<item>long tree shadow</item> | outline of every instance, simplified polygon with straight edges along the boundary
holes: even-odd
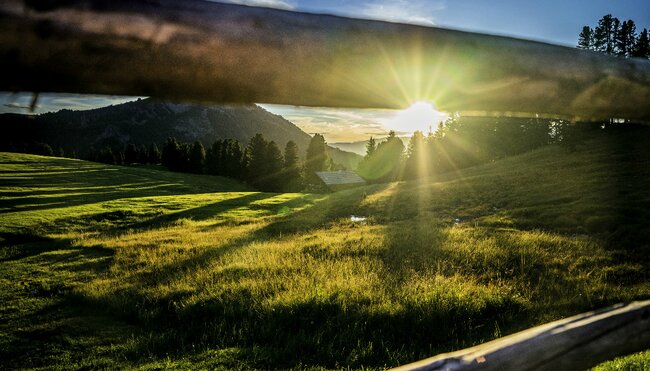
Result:
[[[129,198],[149,197],[165,195],[194,194],[215,192],[248,191],[247,187],[236,181],[225,178],[209,176],[200,176],[188,174],[181,176],[171,172],[137,168],[108,166],[77,161],[52,158],[50,161],[42,161],[38,163],[26,162],[21,164],[29,167],[23,170],[4,169],[10,162],[0,160],[0,175],[2,182],[0,189],[0,209],[6,212],[33,211],[77,206]],[[192,178],[191,184],[186,184],[187,176]]]
[[[608,206],[608,214],[602,215],[595,215],[587,221],[589,230],[604,235],[609,248],[616,252],[617,258],[620,262],[635,262],[642,264],[643,268],[640,272],[636,272],[633,277],[620,277],[622,281],[646,282],[650,276],[650,229],[647,224],[650,219],[650,198],[647,191],[650,187],[650,150],[647,145],[650,140],[650,130],[645,126],[633,126],[629,128],[623,127],[618,129],[622,133],[613,134],[607,142],[611,153],[616,153],[606,162],[610,185],[608,188],[609,194],[603,195],[607,200]]]
[[[170,303],[180,302],[191,293],[175,293],[155,302],[147,302],[147,317],[141,317],[142,308],[135,307],[108,309],[114,313],[121,313],[122,318],[132,320],[150,330],[156,329],[156,336],[142,339],[136,358],[146,354],[158,356],[171,353],[185,355],[193,349],[208,346],[264,347],[264,356],[273,358],[256,364],[252,367],[277,366],[283,362],[289,365],[298,353],[306,364],[334,366],[331,354],[345,348],[345,344],[333,342],[326,350],[317,349],[314,338],[315,333],[325,331],[326,338],[337,339],[336,333],[342,329],[356,327],[355,323],[363,318],[371,341],[380,342],[381,326],[371,331],[372,324],[386,323],[389,318],[385,316],[368,317],[361,308],[343,310],[337,303],[308,302],[263,313],[253,309],[249,300],[254,300],[252,294],[244,289],[233,293],[224,301],[201,302],[181,310]],[[240,236],[217,248],[206,249],[154,271],[144,271],[130,277],[129,281],[135,284],[156,285],[169,284],[188,272],[194,272],[229,254],[257,241],[269,241],[290,238],[294,235],[323,227],[342,218],[349,218],[351,213],[361,209],[360,205],[368,190],[353,190],[332,195],[328,198],[298,212],[277,216],[259,228]],[[218,210],[223,210],[224,205],[209,205],[160,218],[156,223],[147,223],[147,227],[164,225],[180,217],[187,217],[197,221],[202,215],[211,216]],[[239,268],[222,273],[236,276],[267,275],[273,272]],[[260,200],[270,195],[258,194],[236,199],[234,207]],[[303,206],[301,200],[291,200],[273,205],[276,210]],[[144,302],[137,290],[124,294],[135,302]],[[101,300],[89,303],[105,310],[109,305]],[[378,354],[369,354],[353,362],[368,362]],[[238,328],[239,336],[233,336],[232,328]],[[346,205],[344,209],[337,207],[343,199]],[[373,187],[377,191],[384,189],[383,185]],[[279,268],[278,273],[286,273],[285,268]]]
[[[165,185],[146,186],[144,183],[143,186],[125,190],[111,190],[107,187],[100,191],[94,190],[91,192],[77,192],[73,195],[60,195],[56,197],[26,197],[14,196],[14,199],[6,200],[0,200],[0,209],[4,209],[4,212],[17,212],[41,210],[48,210],[60,208],[65,208],[83,205],[112,201],[121,199],[160,196],[162,192],[171,195],[176,186],[171,184]],[[183,194],[189,194],[184,192]]]
[[[132,278],[133,282],[159,282],[161,276],[173,280],[177,273],[195,270],[198,266],[203,266],[254,241],[264,241],[290,237],[295,234],[307,231],[327,224],[349,213],[349,209],[343,210],[334,208],[334,202],[323,201],[301,211],[284,215],[277,215],[280,210],[302,207],[311,201],[301,198],[297,198],[267,206],[260,206],[271,216],[275,215],[270,221],[247,233],[239,236],[227,243],[216,248],[209,248],[186,259],[181,260],[165,267],[165,272],[144,272]],[[255,193],[228,199],[202,206],[164,215],[144,221],[119,227],[105,232],[110,235],[128,230],[144,231],[168,227],[181,219],[189,219],[196,221],[211,219],[222,213],[241,208],[254,208],[253,203],[274,197],[277,194],[265,193]],[[228,223],[227,219],[202,228],[204,232],[216,229],[223,223]],[[347,193],[344,197],[354,197],[360,202],[363,192],[357,191],[353,193]]]
[[[453,306],[431,308],[415,305],[405,305],[404,310],[391,313],[369,313],[363,304],[346,303],[345,307],[334,297],[307,301],[261,310],[256,303],[256,295],[245,288],[237,288],[224,297],[210,299],[180,308],[172,304],[180,302],[193,294],[189,292],[177,292],[146,305],[149,309],[147,317],[140,317],[141,308],[122,312],[126,318],[136,319],[146,329],[156,329],[156,337],[143,340],[140,352],[160,355],[172,353],[183,356],[194,347],[239,347],[264,349],[264,357],[254,367],[296,366],[296,354],[300,355],[300,364],[330,367],[371,365],[382,366],[388,362],[392,365],[430,355],[432,351],[443,351],[468,344],[478,336],[483,336],[493,328],[477,330],[480,324],[473,319],[479,317],[484,320],[501,322],[514,305],[509,302],[491,302],[478,312],[469,307]],[[271,241],[291,238],[295,235],[327,227],[365,209],[362,204],[369,191],[365,189],[338,193],[308,209],[275,219],[265,225],[214,249],[207,249],[154,271],[142,272],[131,277],[132,282],[166,286],[188,272],[193,272],[256,241]],[[398,223],[387,227],[388,248],[381,257],[390,275],[383,278],[397,284],[405,279],[406,272],[422,268],[427,262],[418,260],[408,244],[422,242],[401,239],[409,227]],[[283,267],[276,272],[246,268],[234,268],[221,274],[233,275],[230,279],[288,273]],[[359,354],[358,344],[383,344],[375,349]],[[134,302],[143,302],[137,290],[128,294]],[[434,232],[420,237],[429,239],[438,233],[434,228]],[[372,188],[375,193],[385,189],[385,185]],[[431,333],[447,334],[444,338],[432,337]],[[433,224],[420,226],[430,231]],[[96,305],[105,307],[106,303],[99,301]],[[399,357],[392,353],[401,348]]]
[[[78,247],[69,239],[48,238],[34,235],[3,234],[0,249],[5,253],[0,272],[0,283],[3,306],[3,318],[0,322],[0,332],[4,333],[0,341],[0,368],[14,368],[53,367],[63,359],[71,362],[84,360],[84,349],[71,343],[69,339],[91,339],[99,345],[120,341],[116,333],[108,337],[112,330],[121,325],[105,317],[98,317],[95,311],[88,312],[88,308],[75,292],[76,287],[92,280],[107,271],[113,256],[113,251],[108,249]],[[14,252],[7,255],[7,249]]]
[[[65,230],[65,226],[81,226],[89,230],[95,229],[97,224],[109,222],[111,227],[101,229],[101,235],[114,235],[129,231],[143,232],[149,230],[165,228],[183,219],[190,219],[194,221],[201,221],[215,218],[224,213],[247,206],[254,202],[271,198],[275,194],[255,192],[228,198],[199,206],[165,214],[159,212],[143,213],[136,213],[126,210],[120,210],[57,220],[58,227]]]

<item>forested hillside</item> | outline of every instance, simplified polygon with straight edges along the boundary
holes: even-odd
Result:
[[[84,111],[76,111],[66,110],[34,116],[7,114],[0,115],[0,124],[3,128],[3,135],[0,141],[0,149],[7,151],[30,152],[29,147],[35,143],[46,143],[57,152],[60,147],[66,155],[74,152],[77,157],[87,158],[91,150],[98,151],[109,146],[114,152],[122,150],[130,143],[149,146],[152,142],[160,146],[170,137],[174,137],[180,142],[192,142],[199,141],[206,147],[220,139],[234,139],[244,145],[258,133],[282,147],[289,141],[294,141],[298,146],[300,154],[304,156],[311,137],[292,123],[277,115],[272,114],[256,105],[220,106],[207,106],[159,102],[151,99],[143,99],[123,104]],[[333,161],[348,168],[355,168],[361,157],[355,154],[329,147],[329,155]]]

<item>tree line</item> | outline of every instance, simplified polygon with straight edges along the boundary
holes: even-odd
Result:
[[[98,150],[93,147],[90,150],[84,158],[86,160],[114,165],[147,164],[155,165],[160,163],[161,159],[161,153],[156,144],[152,143],[148,147],[143,144],[138,146],[132,143],[128,143],[122,150],[115,150],[110,146],[106,146]]]
[[[622,57],[631,57],[650,58],[650,41],[647,28],[645,28],[638,34],[634,20],[621,21],[609,14],[602,17],[594,28],[585,25],[579,35],[577,47],[581,49],[597,51],[610,55],[614,55]]]
[[[599,123],[573,123],[564,120],[535,118],[483,117],[464,117],[456,114],[439,124],[437,130],[426,135],[417,130],[406,144],[391,131],[388,137],[380,142],[371,137],[367,143],[365,156],[357,170],[360,175],[370,182],[385,182],[414,179],[452,171],[490,162],[529,151],[553,143],[561,144],[571,151],[582,142],[604,129],[616,129],[627,128],[624,124],[615,122]]]
[[[275,192],[297,192],[320,182],[314,173],[318,171],[339,170],[343,167],[334,163],[328,155],[327,143],[322,135],[316,133],[311,139],[302,162],[297,144],[293,141],[287,142],[282,151],[274,141],[269,141],[260,133],[251,138],[246,146],[242,146],[237,140],[231,139],[216,140],[207,148],[199,141],[192,143],[181,143],[171,136],[161,147],[161,151],[154,142],[149,146],[129,144],[122,150],[115,151],[109,145],[99,150],[92,150],[87,159],[98,162],[120,165],[145,164],[160,164],[172,171],[223,176],[241,180],[260,190]]]
[[[241,180],[260,190],[275,192],[297,192],[305,189],[318,190],[321,184],[315,173],[319,171],[344,170],[344,166],[334,163],[328,154],[328,146],[323,136],[317,133],[312,137],[306,150],[301,157],[299,148],[294,141],[287,142],[282,151],[274,141],[269,141],[261,134],[255,134],[244,147],[236,139],[224,139],[216,140],[206,148],[199,140],[193,143],[182,143],[171,137],[159,147],[155,142],[149,145],[130,143],[123,146],[107,145],[100,148],[91,147],[81,158],[90,161],[114,165],[161,165],[171,171],[222,176]],[[47,156],[78,158],[74,151],[66,152],[60,147],[54,150],[48,143],[34,142],[31,143],[0,145],[1,151],[29,153]]]

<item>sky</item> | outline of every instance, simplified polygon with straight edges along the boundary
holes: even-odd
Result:
[[[633,19],[639,31],[643,28],[650,28],[650,0],[553,0],[539,1],[503,0],[298,0],[218,0],[238,4],[273,7],[290,10],[340,15],[358,18],[375,19],[447,28],[522,38],[569,46],[575,46],[579,32],[584,25],[594,26],[603,15],[610,14],[622,20]],[[400,123],[405,114],[397,111],[375,110],[346,110],[327,108],[313,108],[271,105],[260,105],[265,109],[285,117],[309,133],[322,133],[329,143],[365,140],[371,135],[382,136],[390,129],[407,135],[414,127],[400,128]],[[42,94],[38,100],[37,113],[64,109],[86,109],[124,102],[136,98],[128,97],[86,96],[63,94]],[[0,112],[26,112],[31,100],[31,94],[18,94],[0,93]],[[431,124],[422,124],[421,131],[446,116],[432,113]]]

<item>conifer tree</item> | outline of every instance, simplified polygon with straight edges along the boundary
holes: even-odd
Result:
[[[401,170],[404,147],[402,140],[396,136],[395,132],[391,130],[386,140],[378,144],[373,154],[361,162],[357,170],[358,173],[367,180],[373,182],[386,182],[396,180]]]
[[[408,144],[405,156],[404,172],[403,177],[405,179],[412,179],[429,176],[429,171],[428,167],[429,163],[429,159],[426,152],[426,143],[424,135],[419,131],[415,131],[412,136]]]
[[[650,58],[650,39],[648,34],[648,30],[644,28],[642,32],[639,34],[634,43],[633,49],[631,53],[633,57]]]
[[[225,144],[226,148],[225,154],[226,154],[223,160],[225,164],[224,167],[225,173],[224,175],[235,178],[241,178],[242,170],[242,157],[243,155],[241,146],[237,140],[231,139],[227,139]]]
[[[190,159],[192,151],[192,145],[188,143],[183,143],[178,147],[180,148],[178,162],[179,166],[178,171],[181,172],[190,172],[191,167],[190,163]]]
[[[327,147],[326,142],[323,136],[319,134],[315,134],[311,139],[306,153],[305,168],[306,177],[310,183],[317,183],[318,181],[315,173],[329,170],[330,161],[327,152]]]
[[[115,164],[118,165],[125,165],[124,151],[118,151],[116,152],[114,152]]]
[[[276,192],[282,191],[284,187],[284,181],[282,172],[283,168],[283,161],[282,154],[276,143],[274,141],[270,141],[267,145],[266,150],[266,166],[265,173],[267,174],[262,183],[265,190]]]
[[[376,151],[377,143],[376,145],[376,140],[371,136],[366,145],[366,153],[364,157],[366,158],[370,158],[374,153]]]
[[[97,157],[97,161],[102,163],[111,164],[116,164],[116,159],[114,154],[111,148],[107,146],[106,145],[99,153]]]
[[[588,26],[584,26],[579,34],[577,47],[581,49],[595,50],[606,54],[615,55],[622,57],[633,57],[650,58],[650,43],[646,28],[637,36],[636,25],[633,20],[628,20],[621,23],[618,19],[610,14],[604,16],[598,21],[598,25],[593,29]]]
[[[151,164],[155,164],[153,165],[160,163],[161,159],[160,160],[161,154],[157,146],[155,143],[151,143],[151,144],[148,150],[148,163]]]
[[[138,150],[134,143],[129,143],[126,148],[124,152],[124,161],[126,165],[130,165],[138,162],[139,157],[138,154]]]
[[[263,184],[264,180],[268,175],[266,163],[267,149],[268,143],[263,136],[264,135],[258,133],[250,139],[247,149],[247,181],[255,187],[260,188]]]
[[[298,148],[294,141],[288,141],[285,147],[284,156],[284,164],[283,175],[285,179],[284,186],[284,190],[288,192],[299,192],[303,187],[303,179],[300,168]]]
[[[32,145],[33,149],[32,147],[31,153],[32,153],[45,156],[54,156],[54,152],[49,144],[45,143],[37,142]]]
[[[205,168],[205,172],[212,175],[220,175],[220,164],[222,160],[220,159],[222,140],[215,140],[206,152]]]
[[[137,162],[142,164],[146,164],[149,162],[148,159],[148,150],[146,146],[147,145],[141,144],[138,148],[137,158]]]
[[[588,50],[593,50],[594,47],[593,32],[592,28],[588,26],[584,26],[579,36],[579,40],[577,46],[578,48]]]
[[[200,141],[196,141],[191,148],[189,159],[189,172],[197,174],[202,174],[206,155],[204,147]]]
[[[161,160],[163,165],[172,171],[181,171],[183,163],[182,158],[182,154],[181,147],[174,137],[169,137],[163,147],[162,156]]]
[[[636,35],[636,26],[633,20],[629,20],[623,22],[620,29],[618,31],[615,36],[616,54],[623,57],[630,57],[634,48],[635,39]]]
[[[602,17],[599,21],[597,26],[594,31],[594,49],[607,54],[614,54],[615,50],[615,35],[618,30],[617,26],[620,22],[610,14],[609,14]]]

